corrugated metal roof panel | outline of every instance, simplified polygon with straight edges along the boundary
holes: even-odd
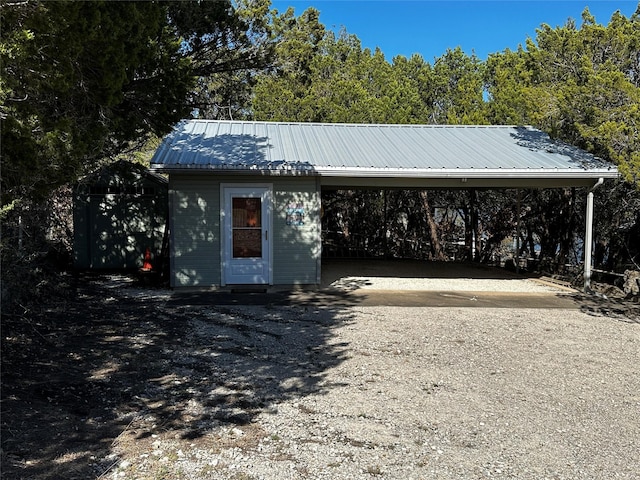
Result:
[[[357,174],[378,176],[387,169],[397,175],[428,175],[428,171],[465,172],[490,172],[496,176],[501,171],[525,171],[573,172],[611,177],[617,174],[615,167],[580,149],[553,141],[541,131],[527,127],[501,126],[453,126],[286,123],[230,121],[187,120],[180,123],[164,140],[152,159],[152,167],[161,170],[197,168],[216,170],[304,173],[339,175],[342,170],[346,176]]]

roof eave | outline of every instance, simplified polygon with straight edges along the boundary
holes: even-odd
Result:
[[[583,169],[555,169],[551,168],[531,169],[449,169],[445,168],[439,169],[379,169],[373,168],[369,169],[341,167],[316,167],[314,171],[321,176],[334,177],[396,178],[474,178],[493,179],[516,178],[569,178],[592,179],[605,178],[609,179],[618,177],[620,172],[615,168]]]
[[[528,169],[420,169],[365,168],[332,167],[264,169],[244,166],[238,167],[203,165],[204,164],[172,165],[152,164],[152,171],[167,174],[184,174],[203,173],[224,176],[285,176],[290,177],[319,176],[323,186],[331,187],[358,188],[380,187],[399,188],[530,188],[585,187],[590,186],[599,179],[614,179],[620,177],[616,167],[587,169],[558,169],[550,168]]]
[[[299,168],[263,168],[248,166],[235,167],[223,166],[217,166],[202,164],[172,165],[152,164],[149,169],[154,172],[167,174],[199,172],[220,175],[250,175],[293,176],[300,176],[319,175],[314,169],[310,168],[301,169]]]
[[[164,172],[198,170],[205,170],[217,173],[224,172],[255,173],[277,173],[281,172],[303,174],[311,173],[324,176],[332,176],[393,177],[457,178],[469,177],[486,178],[494,178],[515,177],[519,178],[551,176],[555,177],[578,178],[617,178],[619,173],[616,167],[589,169],[530,168],[526,169],[466,169],[434,168],[422,169],[418,168],[408,169],[380,168],[345,167],[309,167],[302,169],[297,167],[272,169],[252,166],[240,166],[236,167],[224,166],[214,166],[210,164],[175,164],[171,165],[159,164],[151,164],[150,170],[154,172]]]
[[[396,171],[389,169],[368,170],[334,169],[319,170],[322,186],[328,188],[387,188],[410,189],[416,188],[441,189],[461,189],[476,188],[483,189],[591,187],[601,179],[614,179],[618,177],[617,170],[608,168],[587,170],[567,169],[545,169],[509,170],[505,169],[489,170],[474,170],[456,169],[408,170]]]

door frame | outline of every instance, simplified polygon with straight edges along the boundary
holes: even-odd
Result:
[[[263,207],[265,216],[262,220],[263,236],[266,232],[267,238],[268,250],[266,256],[262,258],[267,262],[267,283],[256,283],[256,285],[273,285],[273,184],[263,183],[220,183],[220,260],[221,286],[228,286],[227,269],[229,268],[227,255],[231,252],[230,237],[231,224],[228,224],[228,219],[231,218],[231,206],[227,204],[227,190],[243,190],[249,193],[261,193]]]

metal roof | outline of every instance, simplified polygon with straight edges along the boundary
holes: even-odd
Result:
[[[319,175],[324,183],[331,183],[327,178],[359,178],[361,183],[367,178],[457,179],[465,182],[470,179],[497,180],[512,179],[512,183],[526,179],[554,179],[567,185],[580,184],[599,178],[614,178],[618,175],[616,167],[580,149],[551,140],[548,135],[530,127],[504,126],[456,126],[298,123],[236,121],[184,120],[163,141],[151,161],[153,170],[172,172],[202,169],[219,173]],[[335,185],[348,182],[335,180]]]

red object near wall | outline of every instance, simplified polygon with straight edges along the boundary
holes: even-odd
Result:
[[[152,268],[151,259],[151,253],[149,247],[147,247],[144,256],[144,260],[142,268],[143,271],[151,271],[153,267]]]

